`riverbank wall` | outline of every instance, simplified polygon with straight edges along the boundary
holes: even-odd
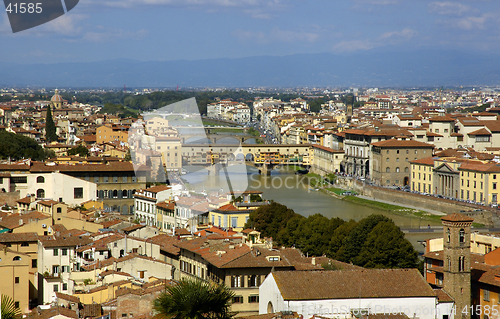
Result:
[[[403,206],[413,206],[421,208],[423,210],[434,210],[449,214],[452,213],[460,213],[473,218],[475,223],[479,223],[491,228],[500,228],[500,220],[499,211],[493,208],[450,200],[429,196],[374,186],[354,180],[338,181],[345,187],[351,189],[375,201],[388,201],[396,205]]]

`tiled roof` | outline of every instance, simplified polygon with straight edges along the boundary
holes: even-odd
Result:
[[[317,300],[363,298],[388,298],[411,297],[436,297],[435,293],[422,276],[417,269],[365,269],[361,270],[314,271],[281,271],[271,272],[274,278],[284,300]]]
[[[500,172],[500,166],[496,163],[490,163],[470,162],[465,162],[457,169],[462,170],[475,171],[492,173],[493,172]]]
[[[487,130],[488,129],[482,128],[475,131],[467,133],[470,136],[489,136],[493,135]]]
[[[0,243],[6,243],[25,242],[36,242],[38,241],[38,237],[37,233],[33,232],[27,232],[25,233],[4,233],[0,234]]]
[[[435,292],[438,299],[438,302],[442,303],[443,302],[454,302],[454,300],[447,292],[442,289],[434,289],[434,293]]]
[[[457,213],[452,213],[454,214],[449,214],[440,218],[444,221],[463,222],[472,222],[473,220],[474,219],[463,214]]]
[[[157,185],[159,186],[155,186],[145,189],[145,191],[156,193],[170,189],[172,188],[165,185]]]
[[[371,143],[371,145],[379,147],[387,147],[406,148],[434,148],[435,146],[431,144],[426,143],[413,140],[406,140],[388,139],[390,140],[378,141],[380,142]]]
[[[433,166],[435,158],[433,157],[426,157],[428,158],[424,158],[416,160],[410,161],[410,163],[415,164],[420,164],[424,165]]]
[[[45,248],[60,247],[73,247],[86,245],[94,241],[87,236],[67,236],[69,237],[62,236],[58,237],[48,236],[42,236],[39,240]]]
[[[30,170],[32,172],[47,172],[60,171],[61,173],[70,172],[111,172],[109,171],[118,172],[134,172],[134,168],[132,162],[111,162],[104,164],[76,164],[72,165],[66,164],[59,164],[51,166],[46,165],[38,162],[33,164]]]
[[[37,211],[32,211],[26,214],[22,214],[16,213],[17,214],[12,214],[3,218],[0,222],[0,226],[4,228],[10,229],[14,229],[23,226],[24,224],[28,224],[31,220],[41,220],[50,219],[50,216]],[[19,221],[22,220],[22,223]],[[49,224],[49,222],[46,223]]]
[[[80,303],[80,299],[77,297],[73,295],[70,295],[59,292],[56,292],[56,296],[57,298],[65,300],[76,303]]]

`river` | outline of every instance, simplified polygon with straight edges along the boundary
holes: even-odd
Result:
[[[338,217],[346,220],[353,219],[357,221],[372,214],[382,214],[392,219],[397,226],[404,228],[416,228],[429,225],[433,226],[441,224],[437,222],[422,221],[408,216],[392,214],[382,210],[363,206],[343,201],[321,192],[309,189],[305,176],[297,175],[291,169],[276,169],[271,172],[271,176],[264,176],[259,174],[257,169],[242,164],[235,167],[230,166],[227,171],[230,178],[229,183],[223,171],[217,176],[209,176],[206,170],[191,166],[184,167],[191,173],[183,176],[196,190],[215,191],[219,190],[228,191],[230,184],[234,190],[262,190],[264,199],[272,200],[285,205],[301,215],[306,216],[318,213],[329,218]],[[404,235],[421,254],[424,250],[424,246],[417,241],[443,236],[440,231],[435,233],[408,233]]]

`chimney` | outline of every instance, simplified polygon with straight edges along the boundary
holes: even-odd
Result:
[[[316,265],[316,261],[315,257],[312,257],[311,261],[312,265]]]

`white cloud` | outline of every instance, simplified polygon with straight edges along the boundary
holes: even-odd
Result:
[[[416,35],[417,35],[417,32],[414,30],[407,28],[404,29],[400,31],[398,31],[386,32],[379,37],[382,39],[402,39],[400,38],[406,39],[410,39]]]
[[[333,47],[333,51],[341,53],[370,50],[376,46],[372,41],[366,40],[352,40],[348,41],[342,41],[338,43]]]
[[[291,43],[295,42],[299,43],[304,42],[313,43],[317,41],[321,36],[317,33],[303,31],[283,30],[279,28],[273,28],[270,32],[266,33],[260,31],[258,32],[248,31],[239,29],[233,32],[233,35],[238,38],[243,42],[252,41],[261,44],[265,44],[274,42]]]
[[[497,15],[492,13],[488,13],[478,16],[470,16],[448,20],[438,20],[437,23],[443,25],[456,29],[466,30],[467,31],[478,30],[482,30],[487,29],[486,24],[491,21],[498,21]]]
[[[452,15],[459,16],[464,14],[465,13],[471,12],[471,8],[470,6],[459,3],[451,2],[433,2],[429,4],[429,8],[431,12],[436,13],[442,15]]]
[[[135,39],[145,37],[150,33],[144,29],[139,30],[135,32],[128,31],[121,29],[113,29],[111,30],[106,30],[102,32],[98,32],[92,31],[84,34],[83,39],[92,42],[107,42],[120,39]]]
[[[400,1],[398,0],[356,0],[357,3],[373,5],[384,5],[382,6],[389,5],[394,5],[399,4]]]

